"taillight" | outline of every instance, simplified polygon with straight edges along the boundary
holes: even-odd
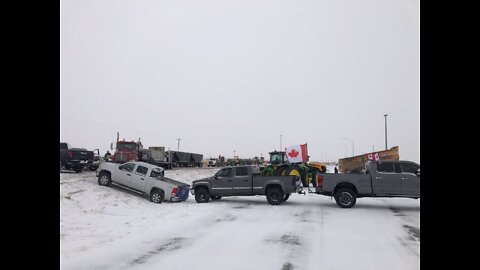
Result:
[[[174,196],[175,196],[178,190],[178,188],[176,187],[172,189],[171,195]]]
[[[323,184],[324,177],[325,176],[321,175],[316,176],[318,177],[318,186],[322,186]]]
[[[73,152],[72,151],[68,151],[68,157],[71,158],[73,157]]]

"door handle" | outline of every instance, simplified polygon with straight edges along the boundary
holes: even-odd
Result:
[[[400,178],[403,180],[407,180],[409,178],[405,177]]]

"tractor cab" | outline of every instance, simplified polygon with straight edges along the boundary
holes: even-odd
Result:
[[[286,152],[282,151],[274,151],[269,153],[270,155],[270,164],[276,165],[279,164],[283,164],[287,161],[285,161],[285,156]]]

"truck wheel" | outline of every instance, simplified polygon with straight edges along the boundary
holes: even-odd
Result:
[[[197,203],[207,203],[210,199],[210,195],[208,189],[204,188],[199,188],[199,189],[195,191],[195,199]]]
[[[104,172],[103,172],[99,174],[98,181],[99,185],[104,186],[110,186],[111,182],[111,178],[109,174]]]
[[[223,197],[215,195],[211,195],[210,198],[213,200],[219,200]]]
[[[341,188],[335,193],[334,197],[337,204],[339,206],[342,208],[350,208],[354,206],[356,202],[356,195],[354,191],[348,188]]]
[[[288,194],[285,194],[282,201],[284,202],[288,200],[290,196],[290,193],[286,193]]]
[[[284,195],[282,190],[279,188],[271,188],[267,191],[266,198],[267,196],[267,201],[272,205],[278,205],[283,202]]]
[[[163,191],[162,191],[158,189],[154,189],[156,190],[152,190],[150,194],[150,200],[155,203],[160,204],[164,201],[164,195]]]
[[[83,168],[82,166],[78,167],[74,167],[73,170],[77,173],[78,173],[82,172]]]

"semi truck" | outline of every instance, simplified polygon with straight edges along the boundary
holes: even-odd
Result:
[[[175,151],[169,150],[165,151],[165,147],[161,146],[150,147],[147,149],[144,148],[140,140],[136,141],[127,141],[123,140],[121,141],[117,141],[114,148],[112,142],[111,149],[115,149],[112,161],[116,163],[124,163],[130,161],[141,161],[167,169],[170,169],[174,167],[201,167],[202,163],[203,155],[201,154],[186,152]]]

